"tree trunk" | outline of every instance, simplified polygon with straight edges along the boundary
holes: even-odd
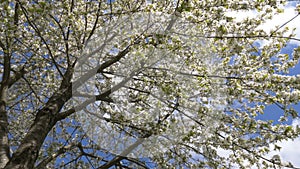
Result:
[[[4,167],[8,161],[10,157],[9,150],[8,131],[8,117],[6,109],[7,95],[9,85],[10,77],[10,73],[11,67],[10,62],[11,56],[9,51],[8,48],[5,48],[4,44],[1,43],[0,46],[2,49],[6,49],[6,51],[4,51],[4,70],[2,75],[2,79],[0,89],[0,168]]]
[[[37,158],[41,146],[48,133],[55,124],[54,116],[52,114],[51,110],[47,108],[44,108],[38,112],[38,114],[35,120],[28,133],[23,140],[21,144],[17,150],[13,155],[12,158],[6,166],[5,169],[30,169],[34,168],[34,165]]]
[[[62,94],[54,94],[49,100],[45,107],[38,112],[34,121],[28,132],[22,141],[21,145],[18,148],[8,163],[3,169],[30,169],[34,168],[35,163],[37,159],[39,151],[47,135],[54,125],[55,125],[57,121],[56,115],[60,111],[64,104],[71,96],[71,87],[69,87],[67,92],[57,92]]]
[[[0,168],[3,168],[9,160],[10,154],[9,155],[8,135],[7,137],[8,130],[7,128],[8,124],[7,117],[7,113],[5,109],[5,103],[4,101],[0,101]]]

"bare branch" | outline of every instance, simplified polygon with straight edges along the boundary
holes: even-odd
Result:
[[[41,161],[34,169],[42,169],[46,168],[47,164],[54,160],[55,159],[59,156],[67,152],[68,151],[77,147],[77,145],[73,144],[69,144],[69,145],[61,147],[60,149],[53,154],[52,155],[48,155],[48,157]]]

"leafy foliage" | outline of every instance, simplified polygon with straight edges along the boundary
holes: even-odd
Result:
[[[294,139],[300,135],[299,127],[287,125],[287,121],[299,117],[294,107],[300,100],[300,75],[289,75],[289,70],[297,65],[300,57],[300,47],[295,48],[291,57],[281,51],[291,39],[298,40],[280,25],[269,32],[263,29],[263,24],[281,11],[280,6],[284,3],[275,0],[263,1],[206,1],[190,0],[166,1],[131,0],[101,1],[27,1],[17,0],[11,2],[5,1],[1,2],[0,53],[1,57],[0,118],[0,168],[107,168],[111,167],[136,168],[169,168],[174,167],[197,168],[248,168],[254,165],[267,168],[282,166],[293,168],[291,164],[267,158],[271,145],[275,144],[275,149],[280,150],[276,143],[283,140]],[[258,119],[268,106],[277,106],[282,111],[272,113],[283,115],[276,121]],[[245,17],[241,20],[236,19],[230,12],[241,12],[250,10],[256,13],[256,18]],[[228,156],[220,155],[220,150],[226,150]],[[263,45],[256,45],[262,41],[269,41]]]

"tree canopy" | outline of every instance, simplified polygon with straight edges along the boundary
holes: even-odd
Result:
[[[300,133],[300,127],[288,125],[290,120],[298,118],[299,114],[295,109],[300,100],[300,75],[290,75],[288,71],[298,64],[300,56],[300,47],[293,48],[292,56],[282,50],[291,40],[299,41],[291,29],[282,24],[270,30],[264,30],[264,23],[276,15],[283,12],[284,2],[275,0],[260,1],[219,0],[221,1],[199,0],[122,0],[106,1],[66,0],[60,1],[50,0],[14,1],[1,1],[0,36],[0,168],[8,169],[79,168],[244,168],[276,168],[280,167],[295,168],[300,167],[281,160],[278,154],[269,159],[268,153],[272,151],[280,151],[279,141],[298,138]],[[269,106],[275,106],[281,111],[273,112],[277,120],[266,120],[261,117]],[[246,16],[238,20],[236,16],[246,11],[255,12],[255,17]],[[298,5],[295,9],[295,18],[300,14],[300,9]],[[224,156],[219,151],[225,151],[229,155]]]

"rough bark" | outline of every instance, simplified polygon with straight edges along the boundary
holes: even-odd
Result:
[[[0,168],[3,168],[9,160],[9,150],[8,137],[7,133],[8,133],[7,125],[8,127],[7,117],[7,113],[5,109],[5,103],[2,99],[0,102]]]
[[[9,151],[8,130],[8,120],[6,108],[6,102],[7,98],[6,93],[7,95],[8,90],[10,75],[10,58],[9,51],[6,50],[6,52],[4,52],[4,69],[3,73],[2,78],[0,89],[0,168],[3,168],[9,160],[10,156]],[[3,45],[1,42],[0,46],[4,49],[5,49],[4,43]]]
[[[7,95],[9,87],[23,75],[21,73],[17,75],[17,74],[13,77],[11,77],[11,53],[12,55],[11,49],[13,38],[8,37],[10,33],[7,29],[5,32],[6,38],[5,37],[5,42],[0,41],[0,46],[2,50],[4,55],[3,62],[3,66],[4,70],[3,71],[1,84],[0,89],[0,168],[2,168],[7,164],[10,159],[10,149],[8,135],[9,131],[8,130],[8,116],[6,108],[7,102]],[[14,34],[17,29],[19,17],[19,13],[18,12],[19,6],[15,5],[13,21],[14,25]],[[23,68],[20,72],[24,72]]]
[[[66,73],[63,81],[59,90],[50,98],[45,107],[38,111],[35,119],[33,123],[28,132],[22,141],[21,145],[17,149],[12,156],[12,157],[4,168],[5,169],[30,169],[34,168],[35,163],[37,159],[39,151],[47,135],[52,128],[58,120],[56,116],[66,102],[67,100],[71,99],[72,89],[70,80],[73,72],[70,68]]]
[[[36,118],[34,123],[25,137],[19,148],[17,150],[13,155],[12,158],[6,166],[5,169],[28,169],[33,168],[36,160],[37,159],[39,150],[42,144],[48,133],[51,129],[55,123],[53,114],[51,109],[45,108],[38,112],[38,116]]]

